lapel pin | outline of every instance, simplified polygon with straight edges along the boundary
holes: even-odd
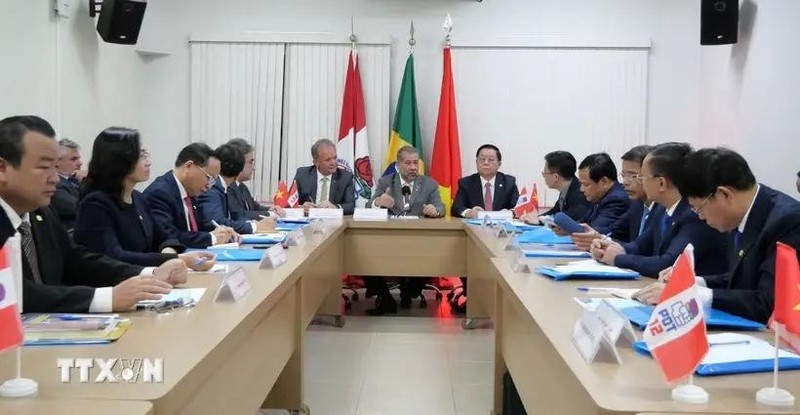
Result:
[[[744,250],[740,250],[738,255],[740,256],[738,257],[743,257],[744,253]]]
[[[40,215],[36,215],[36,219],[38,222],[42,222],[43,220],[43,219]]]
[[[502,183],[497,186],[499,187],[503,187],[503,184]]]

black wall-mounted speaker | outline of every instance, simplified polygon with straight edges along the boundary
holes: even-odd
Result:
[[[136,44],[142,23],[147,3],[142,0],[103,0],[99,18],[97,25],[97,31],[105,42],[120,44]]]
[[[701,45],[710,45],[733,44],[737,43],[738,37],[739,4],[738,0],[702,0],[701,13]]]

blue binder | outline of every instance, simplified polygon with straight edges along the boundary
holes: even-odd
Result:
[[[275,229],[277,231],[284,231],[289,232],[303,228],[306,224],[298,223],[286,223],[280,222],[276,224]]]
[[[299,218],[279,218],[277,222],[280,223],[284,223],[303,224],[309,224],[311,221],[311,219],[306,217],[301,217],[303,218],[297,217]]]
[[[603,279],[626,280],[635,280],[640,278],[640,275],[634,271],[628,271],[616,272],[610,271],[608,272],[590,271],[585,272],[581,271],[566,273],[557,270],[556,267],[543,266],[536,269],[537,273],[550,277],[558,281],[569,279]]]
[[[705,309],[705,318],[707,327],[721,329],[750,330],[760,330],[764,329],[764,325],[760,323],[737,316],[723,311],[712,309]],[[620,311],[635,325],[641,329],[646,327],[655,306],[650,306],[644,305],[644,306],[625,308]]]
[[[732,362],[709,364],[700,364],[694,373],[700,376],[712,376],[753,373],[770,372],[774,370],[774,359],[764,359],[762,360],[751,360]],[[800,369],[800,358],[785,357],[778,359],[778,365],[779,371],[797,370]],[[638,341],[634,343],[634,350],[639,353],[645,355],[650,355],[650,351],[647,345],[644,341]]]
[[[519,244],[533,243],[544,244],[572,244],[572,239],[568,236],[558,236],[551,230],[545,227],[538,227],[538,228],[524,232],[516,239]]]
[[[530,258],[591,258],[591,254],[588,252],[582,251],[575,249],[560,249],[556,248],[568,245],[552,245],[536,244],[534,245],[525,245],[522,250],[525,257]]]
[[[271,235],[242,235],[242,244],[272,244],[283,243],[287,238],[287,234],[281,234],[280,237],[275,236]]]
[[[216,261],[220,262],[235,261],[260,261],[264,254],[264,250],[256,249],[220,249],[211,251],[216,255]]]
[[[580,233],[585,231],[583,227],[577,222],[563,212],[559,212],[554,215],[553,220],[558,226],[568,233]]]
[[[506,231],[512,233],[521,233],[527,231],[536,230],[542,227],[539,225],[531,225],[527,224],[521,225],[517,225],[507,222],[503,224]]]

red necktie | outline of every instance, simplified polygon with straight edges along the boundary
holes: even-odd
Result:
[[[190,231],[193,232],[197,232],[198,230],[197,224],[195,219],[193,205],[190,197],[187,197],[183,199],[186,211],[189,219]]]
[[[484,204],[484,210],[487,211],[493,211],[493,197],[492,192],[491,183],[487,182],[485,185]]]

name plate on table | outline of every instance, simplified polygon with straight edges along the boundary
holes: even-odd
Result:
[[[619,341],[620,337],[624,337],[632,344],[637,340],[635,333],[629,319],[617,308],[612,305],[604,298],[595,311],[600,322],[603,327],[606,339],[615,346]]]
[[[377,209],[367,208],[357,208],[354,210],[353,219],[355,221],[388,221],[388,210],[384,208]]]
[[[531,267],[527,263],[526,258],[522,249],[518,247],[516,251],[512,256],[511,263],[511,267],[513,271],[523,273],[531,273]]]
[[[237,302],[247,294],[251,288],[248,277],[242,267],[238,267],[232,272],[225,275],[215,296],[215,302],[232,301]]]
[[[618,363],[621,363],[621,359],[617,351],[616,346],[608,337],[606,328],[603,321],[596,311],[585,309],[579,320],[575,324],[571,336],[571,340],[578,352],[588,364],[592,363],[598,355],[602,349]]]
[[[303,208],[286,208],[288,209],[284,209],[285,217],[286,218],[301,218],[305,217],[305,212]]]
[[[259,269],[273,269],[278,267],[283,264],[287,261],[287,257],[284,248],[279,244],[271,247],[265,250],[261,261],[259,265]]]
[[[343,209],[318,208],[310,208],[308,217],[312,219],[335,220],[343,220]]]
[[[287,246],[301,246],[305,245],[306,240],[305,239],[305,235],[301,228],[288,233],[287,238]]]
[[[501,221],[513,219],[513,212],[508,210],[502,210],[500,211],[484,211],[478,212],[478,219],[482,219],[487,216],[489,220],[496,221]]]
[[[505,227],[502,223],[498,224],[497,225],[495,231],[495,236],[499,238],[504,238],[508,236],[508,233]]]
[[[518,244],[518,236],[517,234],[513,234],[511,238],[507,239],[509,240],[504,244],[503,249],[507,251],[517,249],[519,245]]]

